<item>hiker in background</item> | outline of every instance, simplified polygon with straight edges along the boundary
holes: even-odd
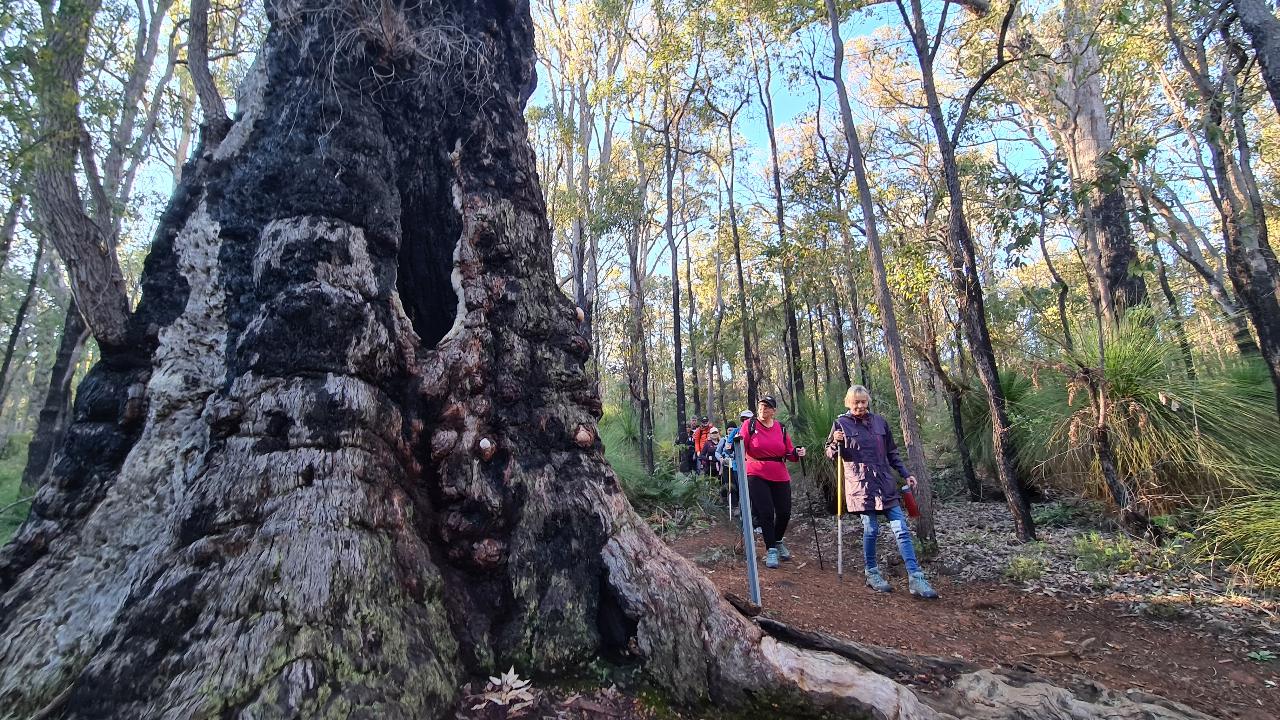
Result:
[[[714,478],[719,476],[720,472],[720,466],[719,461],[716,455],[716,450],[721,440],[719,430],[713,426],[707,435],[707,438],[699,452],[699,461],[704,475]]]
[[[790,560],[792,556],[784,541],[785,532],[789,523],[792,503],[790,477],[786,465],[787,461],[796,462],[805,455],[805,448],[794,446],[783,425],[775,419],[777,404],[772,396],[766,395],[760,399],[757,409],[758,416],[745,421],[739,435],[743,440],[746,459],[745,466],[753,518],[761,527],[767,550],[765,567],[777,568],[780,560]]]
[[[700,423],[693,432],[693,443],[694,451],[698,459],[697,470],[700,474],[706,471],[705,469],[701,454],[710,430],[713,428],[707,416],[702,416]]]
[[[679,465],[681,473],[689,473],[695,471],[697,448],[694,437],[697,425],[694,418],[689,418],[685,425],[683,436],[676,439],[679,451]]]
[[[849,411],[835,418],[826,448],[827,458],[835,458],[837,451],[844,465],[844,497],[848,511],[861,514],[864,533],[863,541],[866,584],[878,592],[889,592],[893,589],[880,573],[877,566],[876,543],[879,532],[878,514],[884,514],[888,520],[909,575],[909,592],[915,596],[931,599],[938,597],[918,564],[898,483],[891,475],[891,468],[904,478],[910,489],[915,490],[916,480],[903,464],[887,420],[869,410],[871,398],[867,389],[861,385],[853,385],[847,392],[844,401]]]
[[[738,424],[731,421],[728,425],[728,430],[718,445],[716,454],[723,468],[728,468],[729,475],[728,496],[728,504],[731,509],[737,502],[737,496],[738,470],[734,460],[734,449],[733,444],[740,431]],[[744,424],[755,415],[751,410],[744,410],[740,415],[740,421]]]

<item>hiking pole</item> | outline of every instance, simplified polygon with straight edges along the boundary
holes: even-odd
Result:
[[[841,455],[838,451],[835,459],[836,465],[837,487],[836,507],[837,527],[837,573],[839,581],[843,583],[843,543],[842,520],[844,500],[844,464]]]
[[[720,462],[722,478],[724,482],[725,492],[725,497],[727,506],[728,518],[731,524],[733,517],[733,503],[731,479],[731,469],[721,460]]]
[[[734,461],[738,471],[739,512],[742,523],[742,527],[744,542],[744,553],[747,566],[749,591],[752,602],[757,605],[761,605],[761,600],[752,521],[748,487],[745,470],[744,449],[740,433],[734,444]]]
[[[819,535],[814,510],[812,479],[807,472],[807,467],[803,456],[800,460],[802,472],[804,475],[808,484],[806,489],[809,500],[811,525],[814,535],[815,546],[820,567],[820,572],[825,570],[822,554]]]

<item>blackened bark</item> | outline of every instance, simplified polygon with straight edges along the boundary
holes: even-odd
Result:
[[[74,299],[69,299],[62,334],[51,371],[45,397],[38,416],[37,424],[30,443],[21,482],[23,496],[30,495],[41,486],[51,469],[54,448],[61,446],[70,417],[71,382],[88,334],[88,329]]]
[[[937,707],[857,661],[772,638],[722,600],[711,581],[662,543],[626,503],[595,431],[601,403],[585,367],[591,351],[553,277],[550,234],[522,110],[534,82],[532,28],[527,5],[382,5],[370,17],[320,2],[268,4],[271,27],[236,122],[203,171],[186,172],[144,270],[144,301],[131,321],[135,340],[109,351],[78,390],[76,416],[53,473],[0,562],[0,704],[12,716],[51,718],[451,718],[462,680],[515,664],[523,675],[556,676],[604,658],[637,665],[645,679],[676,703],[768,716],[782,705],[797,716],[945,718],[1145,717],[1157,706],[1099,692],[1079,699],[1066,690],[963,671]],[[1164,715],[1204,717],[1162,702]]]

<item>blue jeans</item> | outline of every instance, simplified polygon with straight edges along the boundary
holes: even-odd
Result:
[[[909,573],[919,572],[921,569],[916,558],[909,528],[906,514],[901,506],[896,506],[883,511],[895,536],[901,556]],[[864,532],[863,541],[865,568],[869,570],[877,568],[876,543],[880,528],[875,511],[861,514]]]

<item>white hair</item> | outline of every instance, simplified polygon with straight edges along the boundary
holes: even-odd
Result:
[[[868,389],[864,386],[860,384],[855,384],[849,388],[845,396],[844,401],[847,403],[851,402],[855,397],[865,397],[870,403],[871,397]]]

